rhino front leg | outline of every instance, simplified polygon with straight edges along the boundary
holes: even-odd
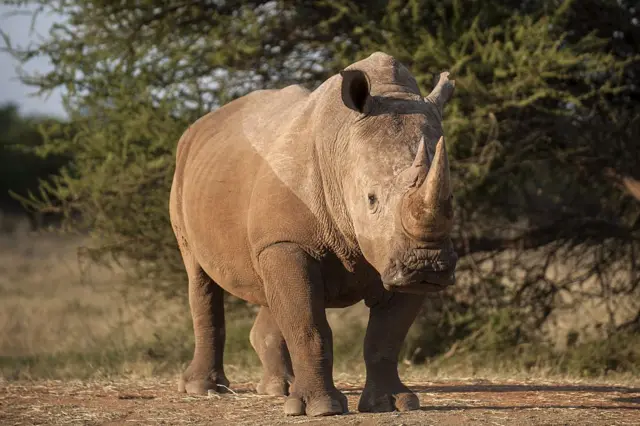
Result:
[[[364,356],[366,368],[366,383],[357,408],[361,412],[379,412],[415,410],[419,408],[419,401],[416,395],[407,388],[401,381],[398,374],[398,357],[402,344],[411,325],[415,319],[421,307],[424,296],[412,294],[394,293],[388,303],[373,306],[370,310],[370,315],[364,345]]]
[[[293,368],[294,380],[290,390],[290,396],[285,400],[284,411],[286,415],[306,415],[315,416],[341,414],[348,411],[347,398],[335,388],[332,376],[332,337],[325,313],[323,283],[319,266],[316,260],[311,257],[296,245],[291,243],[281,243],[265,249],[260,255],[259,260],[267,302],[277,324],[283,335],[290,353]]]
[[[223,353],[225,341],[225,319],[223,299],[223,291],[202,269],[189,254],[183,252],[183,257],[189,280],[189,302],[193,323],[195,339],[195,347],[192,361],[181,377],[179,384],[179,391],[194,394],[206,394],[209,389],[224,393],[228,388],[229,382],[225,375],[223,368]]]
[[[286,396],[289,392],[289,385],[293,380],[293,375],[289,353],[283,336],[269,308],[267,307],[261,307],[250,333],[250,342],[260,358],[263,368],[263,376],[256,389],[258,394],[263,394],[275,396]]]

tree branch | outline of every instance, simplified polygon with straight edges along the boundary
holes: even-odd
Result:
[[[639,239],[632,234],[635,229],[605,221],[596,219],[564,218],[548,226],[532,229],[512,238],[488,237],[475,237],[467,238],[465,242],[457,238],[454,242],[454,246],[457,252],[463,255],[467,255],[476,253],[514,249],[519,250],[529,250],[538,248],[554,242],[563,242],[575,245],[592,240],[599,242],[611,238],[627,241]]]

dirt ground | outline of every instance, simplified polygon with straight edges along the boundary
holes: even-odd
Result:
[[[91,425],[158,424],[271,425],[308,423],[318,425],[522,425],[640,425],[640,388],[609,385],[582,385],[541,382],[437,381],[408,383],[419,395],[422,407],[419,411],[399,413],[363,414],[355,412],[361,389],[361,383],[338,382],[338,387],[348,395],[351,412],[344,416],[319,418],[285,417],[282,413],[282,398],[256,396],[250,383],[235,384],[233,394],[194,397],[177,393],[174,380],[130,380],[85,382],[75,381],[0,382],[0,425],[54,424],[58,425],[75,424]]]

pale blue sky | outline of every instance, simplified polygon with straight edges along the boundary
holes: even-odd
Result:
[[[23,114],[44,114],[62,117],[66,116],[61,99],[61,91],[55,91],[47,97],[41,96],[34,96],[35,88],[22,84],[17,77],[16,68],[19,64],[8,54],[0,51],[0,105],[9,102],[13,102],[17,104]],[[59,16],[40,13],[31,32],[31,17],[24,13],[25,9],[0,5],[0,28],[9,35],[14,46],[26,46],[31,42],[35,42],[46,36],[52,24],[60,20]],[[28,63],[26,70],[30,72],[38,72],[43,73],[51,69],[51,65],[47,58],[35,58]],[[22,11],[21,15],[15,16],[10,14],[17,10]],[[4,47],[4,43],[0,38],[0,46]]]

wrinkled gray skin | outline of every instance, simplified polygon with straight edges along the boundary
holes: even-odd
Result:
[[[180,139],[170,202],[171,220],[188,275],[190,304],[195,334],[194,358],[180,380],[180,391],[201,394],[211,389],[224,390],[229,384],[222,367],[225,334],[223,290],[262,307],[249,337],[263,364],[264,375],[257,389],[260,394],[287,395],[283,409],[287,415],[328,415],[348,412],[347,399],[334,386],[332,375],[332,336],[324,308],[349,306],[364,299],[371,312],[364,345],[367,379],[358,407],[360,411],[417,410],[418,399],[398,378],[397,363],[400,347],[427,294],[453,284],[456,259],[449,236],[452,224],[451,192],[447,157],[441,124],[442,108],[454,90],[445,72],[431,94],[423,99],[414,79],[405,67],[386,54],[376,53],[328,79],[312,93],[298,86],[254,92],[200,118]]]

